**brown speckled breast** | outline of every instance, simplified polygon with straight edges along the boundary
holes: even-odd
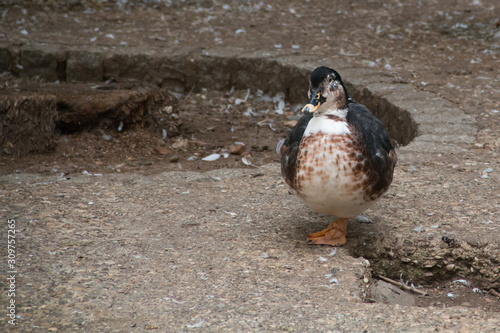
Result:
[[[292,186],[303,201],[315,211],[326,213],[340,217],[351,217],[360,213],[372,204],[376,198],[371,196],[370,189],[370,174],[367,160],[355,136],[351,130],[351,134],[346,134],[333,136],[318,132],[302,138],[299,148],[297,159],[296,174]]]

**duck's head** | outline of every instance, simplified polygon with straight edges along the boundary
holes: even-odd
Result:
[[[308,93],[309,101],[301,111],[305,114],[315,111],[315,115],[320,115],[329,112],[333,112],[337,110],[346,110],[349,99],[347,92],[340,76],[335,70],[323,66],[317,68],[311,73],[310,80],[310,85]]]

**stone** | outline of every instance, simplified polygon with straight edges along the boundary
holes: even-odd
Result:
[[[380,280],[370,286],[370,290],[375,301],[383,303],[395,305],[396,304],[406,306],[410,306],[414,305],[415,301],[414,296],[409,293],[402,290],[395,286]]]
[[[164,147],[159,145],[155,147],[154,148],[155,152],[160,155],[167,155],[171,153],[172,151],[166,147]]]
[[[246,146],[243,144],[237,144],[230,148],[230,153],[234,155],[239,155],[243,154],[246,150]]]

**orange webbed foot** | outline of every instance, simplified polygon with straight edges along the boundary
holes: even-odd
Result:
[[[311,234],[307,236],[307,240],[312,244],[323,244],[333,246],[340,246],[345,244],[346,242],[347,227],[349,219],[347,218],[341,218],[336,221],[330,223],[330,225],[325,229],[321,231]]]

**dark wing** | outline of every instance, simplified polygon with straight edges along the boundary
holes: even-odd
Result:
[[[388,188],[392,181],[394,168],[397,162],[397,156],[388,132],[382,122],[378,119],[363,105],[351,101],[348,108],[347,119],[348,123],[355,127],[358,136],[357,139],[362,150],[362,153],[365,159],[366,172],[368,176],[365,184],[368,187],[367,194],[371,199],[375,199],[384,193]]]
[[[314,114],[310,113],[302,116],[292,130],[284,140],[278,144],[277,150],[279,155],[281,159],[281,171],[284,178],[288,185],[289,185],[293,188],[294,187],[296,171],[297,161],[297,156],[301,140],[309,122],[312,118]]]

